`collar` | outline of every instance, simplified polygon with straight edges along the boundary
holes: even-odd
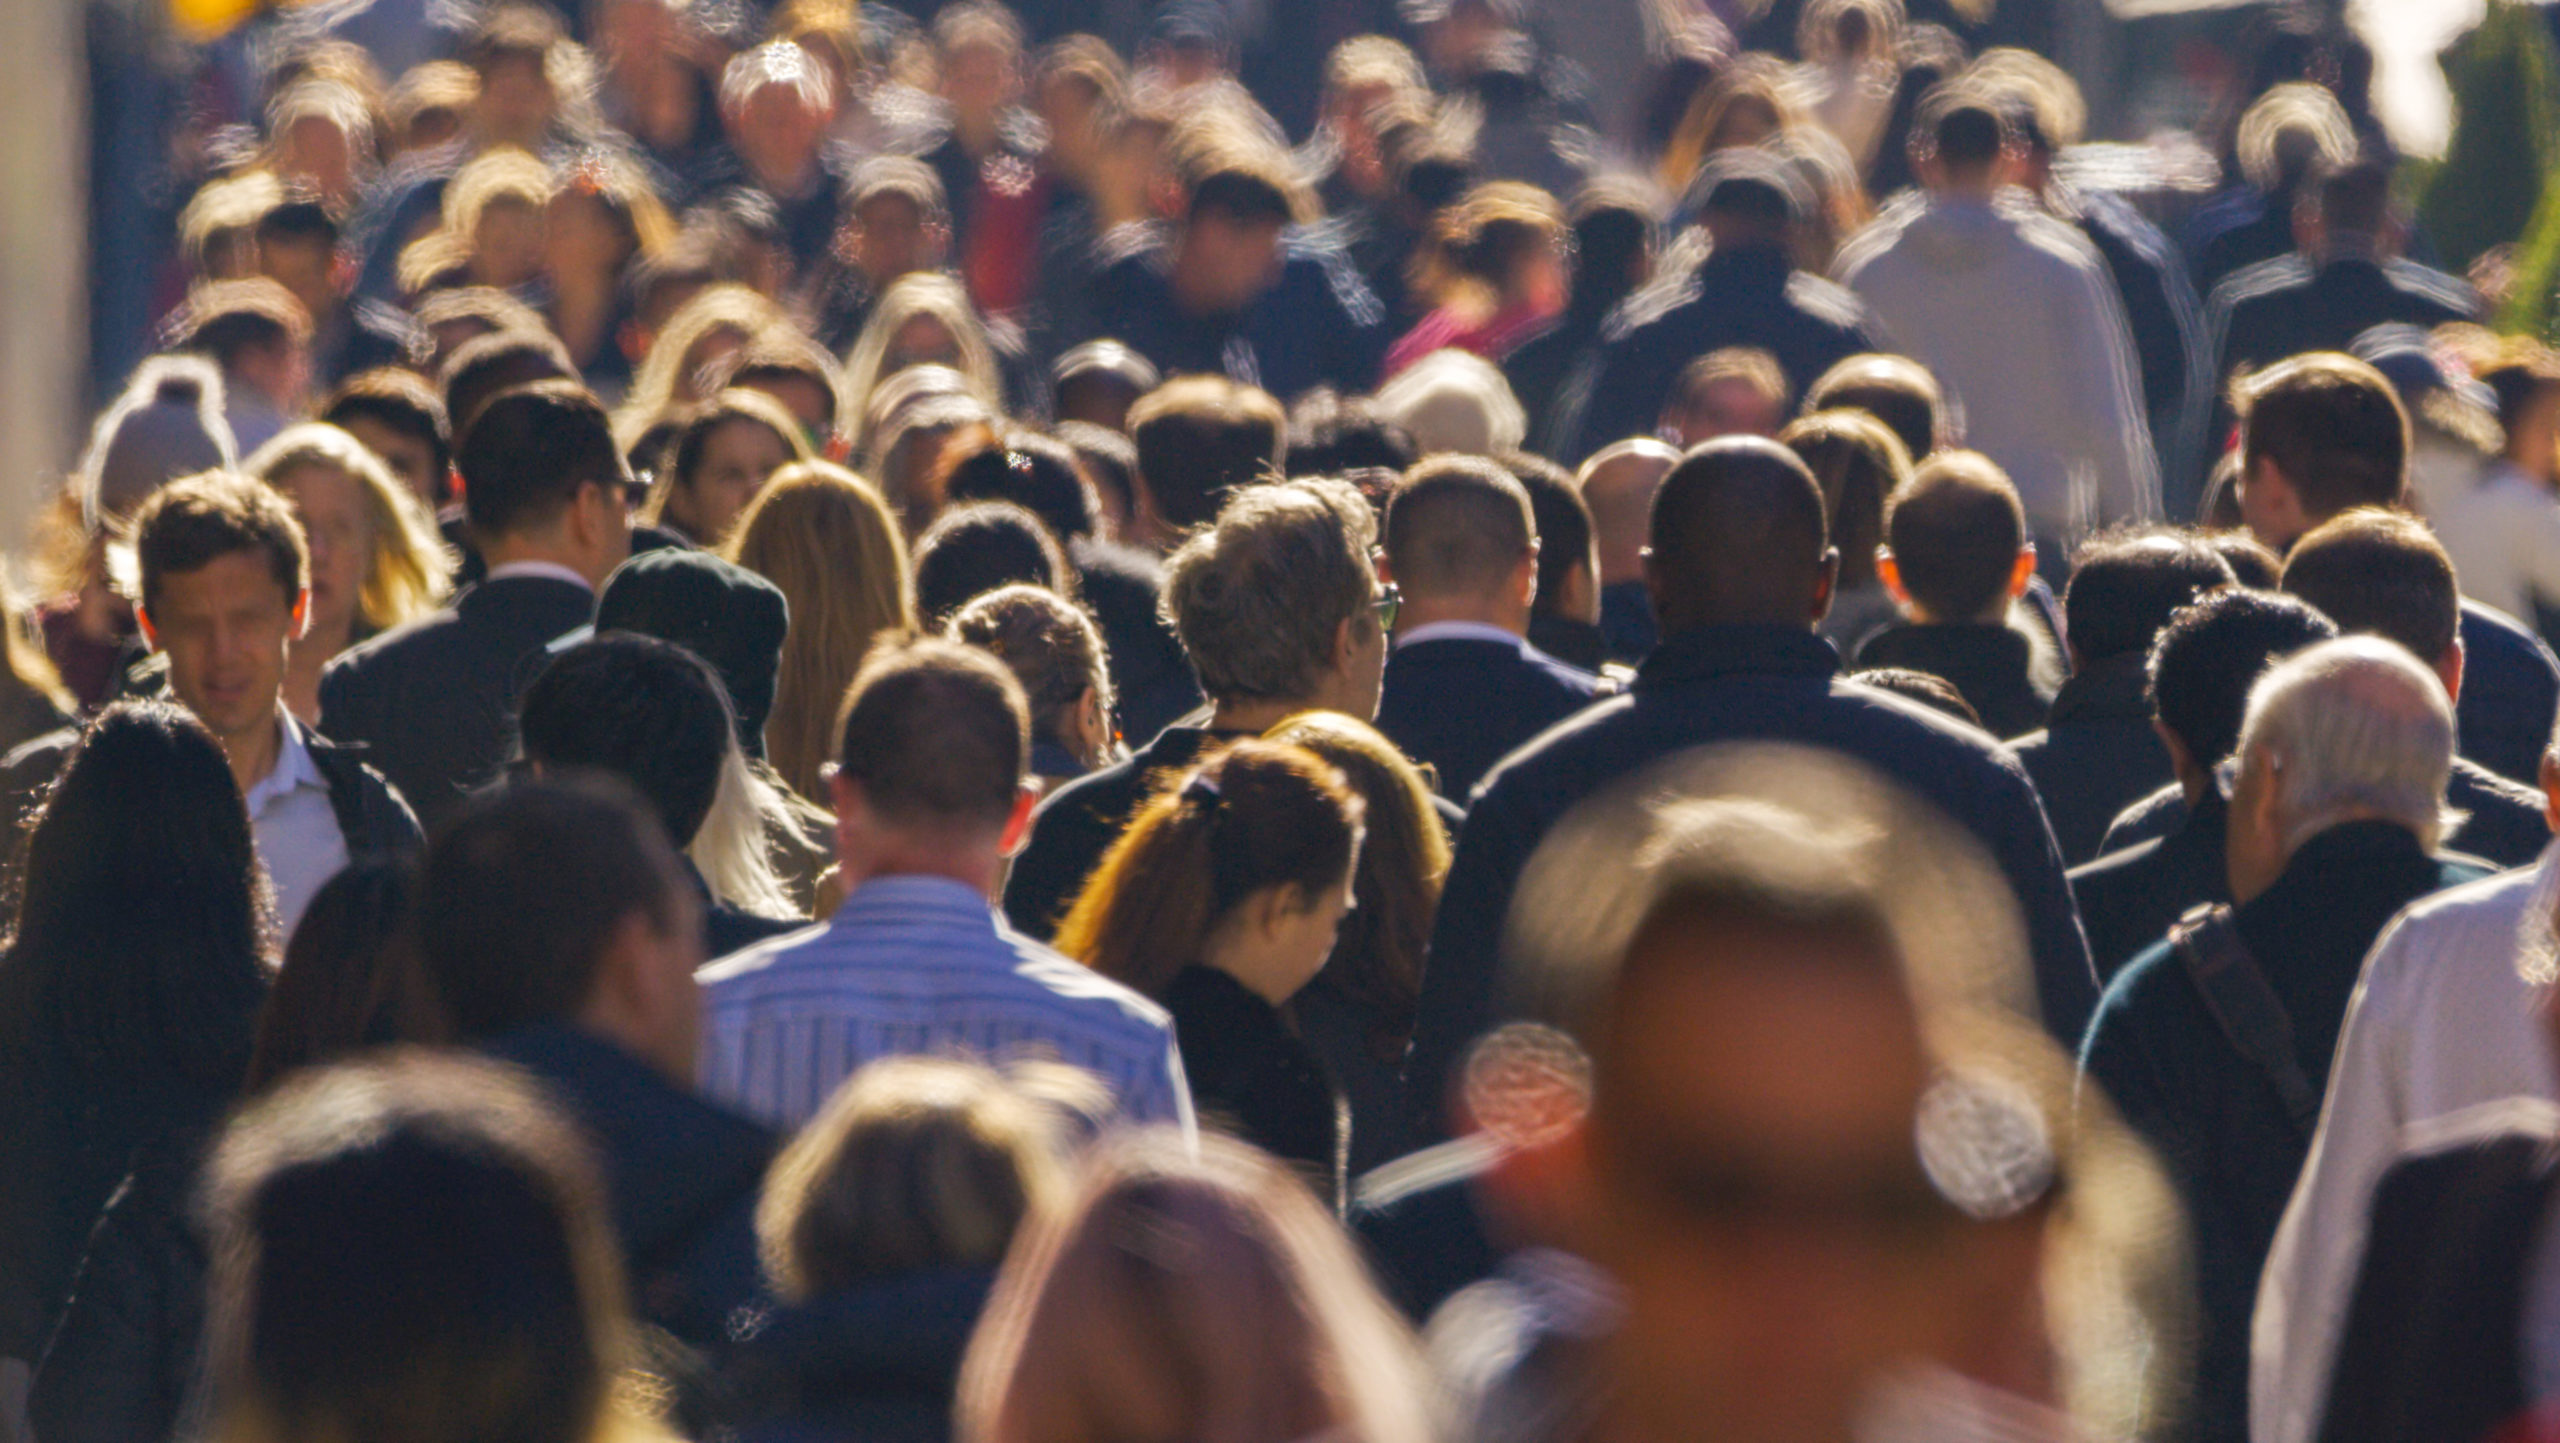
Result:
[[[2374,869],[2420,864],[2431,860],[2414,833],[2401,823],[2379,818],[2359,818],[2329,826],[2303,841],[2287,860],[2283,870],[2265,892],[2248,904],[2254,910],[2280,910],[2298,906],[2314,911],[2329,911],[2343,896],[2367,890]]]
[[[1395,645],[1398,650],[1435,641],[1470,641],[1494,643],[1517,649],[1525,644],[1520,635],[1486,623],[1464,620],[1453,620],[1427,624],[1412,628],[1397,638]]]
[[[989,898],[961,881],[941,876],[917,873],[881,875],[869,878],[846,895],[835,916],[839,923],[873,912],[926,910],[993,925],[995,913]]]
[[[1830,642],[1805,628],[1765,624],[1706,626],[1665,637],[1639,669],[1633,688],[1638,694],[1680,684],[1709,681],[1728,675],[1773,675],[1828,679],[1839,674],[1840,655]]]
[[[280,736],[278,750],[270,772],[250,787],[244,797],[245,808],[253,816],[292,792],[305,787],[325,790],[327,785],[312,759],[299,724],[281,705],[277,713]]]
[[[2147,697],[2147,674],[2143,658],[2139,653],[2102,659],[2073,674],[2057,691],[2049,711],[2049,726],[2076,721],[2147,720],[2152,713]]]
[[[562,564],[537,560],[528,560],[508,563],[491,568],[482,580],[484,584],[517,578],[554,580],[569,583],[592,595],[596,588],[585,576]]]

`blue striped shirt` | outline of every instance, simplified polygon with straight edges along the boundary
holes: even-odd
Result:
[[[848,896],[830,923],[754,946],[703,968],[704,1018],[699,1081],[706,1094],[773,1126],[792,1130],[807,1122],[841,1081],[869,1061],[899,1055],[967,1055],[998,1064],[1036,1056],[1087,1069],[1109,1088],[1127,1122],[1171,1122],[1191,1131],[1192,1110],[1167,1014],[1153,1002],[1005,926],[984,895],[953,879],[908,874],[870,879]]]

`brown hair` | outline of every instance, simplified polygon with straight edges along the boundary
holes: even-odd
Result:
[[[1163,607],[1208,696],[1215,698],[1297,699],[1310,694],[1331,665],[1336,636],[1343,621],[1372,626],[1368,613],[1377,585],[1368,557],[1372,524],[1367,503],[1342,482],[1302,480],[1253,488],[1237,496],[1220,515],[1217,526],[1194,537],[1169,559],[1163,590]]]
[[[2357,506],[2399,506],[2406,490],[2411,427],[2392,384],[2369,364],[2337,352],[2310,352],[2267,367],[2234,384],[2233,401],[2243,423],[2242,470],[2244,481],[2263,462],[2272,462],[2298,496],[2305,515],[2315,523]]]
[[[1885,424],[1903,444],[1911,464],[1924,459],[1937,448],[1943,425],[1944,392],[1935,378],[1924,366],[1903,356],[1881,353],[1868,353],[1845,358],[1823,373],[1808,390],[1803,404],[1807,413],[1840,409],[1863,411]]]
[[[1428,457],[1406,473],[1386,502],[1384,522],[1384,548],[1397,586],[1409,596],[1423,597],[1485,594],[1502,587],[1538,541],[1527,491],[1507,469],[1486,459],[1457,455]]]
[[[354,482],[372,529],[372,542],[358,596],[358,609],[364,625],[379,633],[434,611],[450,594],[454,557],[418,495],[392,475],[385,463],[352,435],[329,423],[312,421],[286,428],[243,462],[244,470],[283,494],[282,479],[303,468],[335,469]]]
[[[675,429],[654,469],[649,492],[638,515],[640,520],[654,524],[662,519],[671,494],[680,487],[691,488],[712,436],[720,427],[737,420],[761,425],[782,440],[791,461],[805,462],[816,459],[796,419],[779,402],[762,392],[732,387],[670,417]],[[704,537],[704,544],[717,545],[721,537]]]
[[[1309,898],[1346,882],[1359,841],[1363,805],[1335,766],[1301,747],[1247,738],[1218,750],[1188,772],[1173,777],[1144,805],[1090,877],[1059,928],[1057,949],[1141,992],[1155,996],[1185,967],[1198,961],[1199,949],[1224,916],[1268,887],[1296,887]]]
[[[139,600],[146,611],[154,602],[166,575],[195,572],[223,556],[241,552],[258,552],[290,605],[308,588],[308,552],[302,529],[285,499],[263,483],[234,472],[213,471],[175,481],[153,493],[129,523],[139,571]]]
[[[413,862],[361,858],[322,885],[295,928],[258,1021],[243,1091],[254,1094],[298,1069],[338,1060],[371,1046],[402,1042],[434,1045],[445,1040],[444,1018],[419,952],[408,933],[417,905],[419,881]]]
[[[1913,473],[1909,454],[1890,428],[1864,410],[1844,408],[1811,413],[1781,430],[1778,439],[1801,457],[1822,488],[1831,536],[1841,558],[1838,585],[1843,591],[1876,586],[1875,550],[1883,538],[1885,510]]]
[[[2316,607],[2345,633],[2368,632],[2398,643],[2431,669],[2453,650],[2459,634],[2460,595],[2455,568],[2442,545],[2424,523],[2404,513],[2369,507],[2346,511],[2301,537],[2285,560],[2280,589]]]
[[[1180,530],[1213,521],[1230,492],[1281,473],[1286,459],[1287,416],[1275,398],[1260,390],[1217,376],[1187,376],[1172,380],[1143,396],[1129,410],[1126,429],[1136,451],[1140,483],[1163,523]]]
[[[2013,485],[1996,464],[1975,451],[1944,452],[1921,464],[1893,500],[1886,514],[1886,533],[1905,593],[1936,622],[1951,623],[1975,620],[2001,603],[2027,537],[2022,507]]]
[[[1509,180],[1478,184],[1455,204],[1441,209],[1432,218],[1429,232],[1410,264],[1415,293],[1443,305],[1467,296],[1499,304],[1520,264],[1541,251],[1561,253],[1569,235],[1563,209],[1552,194],[1534,185]]]
[[[839,774],[859,787],[866,804],[894,824],[1002,824],[1011,814],[1028,759],[1029,717],[1021,686],[998,661],[968,646],[936,638],[892,638],[873,647],[845,696]]]
[[[1089,687],[1107,716],[1114,705],[1104,639],[1090,615],[1072,601],[1044,587],[1016,583],[987,592],[960,608],[945,626],[950,639],[981,649],[1007,665],[1024,689],[1035,737],[1062,742],[1066,715]]]
[[[1725,381],[1744,381],[1782,416],[1790,400],[1790,390],[1785,373],[1774,354],[1758,346],[1728,346],[1717,349],[1689,363],[1683,370],[1674,389],[1675,403],[1684,408],[1695,406],[1707,388]]]

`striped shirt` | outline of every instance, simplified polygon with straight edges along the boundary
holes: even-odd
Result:
[[[1111,1090],[1124,1120],[1195,1126],[1168,1015],[1152,1002],[1006,927],[984,896],[954,879],[908,875],[874,878],[851,893],[827,925],[782,936],[715,962],[698,974],[705,996],[700,1078],[705,1093],[779,1129],[795,1129],[809,1120],[841,1081],[869,1061],[899,1055],[967,1055],[998,1064],[1035,1057],[1090,1070]]]

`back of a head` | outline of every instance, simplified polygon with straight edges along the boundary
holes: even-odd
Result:
[[[1128,414],[1128,431],[1138,457],[1139,479],[1160,520],[1179,531],[1213,521],[1229,493],[1280,472],[1285,462],[1286,417],[1277,401],[1262,391],[1218,377],[1188,376],[1170,381],[1138,400]]]
[[[1872,353],[1845,358],[1827,371],[1808,389],[1802,408],[1809,414],[1834,409],[1852,409],[1866,412],[1892,429],[1915,464],[1935,450],[1944,431],[1942,389],[1928,370],[1915,361],[1896,355]]]
[[[296,924],[259,1020],[245,1090],[257,1093],[292,1071],[349,1057],[365,1049],[399,1043],[435,1044],[443,1039],[442,1014],[408,937],[414,925],[419,883],[414,859],[359,859],[323,883]]]
[[[1848,679],[1918,704],[1978,728],[1984,725],[1980,715],[1951,682],[1935,674],[1905,668],[1878,667],[1862,669],[1849,674]]]
[[[1865,410],[1844,407],[1809,413],[1782,430],[1777,438],[1803,460],[1821,486],[1831,535],[1842,557],[1841,588],[1875,585],[1874,550],[1883,543],[1886,508],[1912,476],[1912,459],[1892,430]]]
[[[1410,434],[1422,453],[1445,452],[1486,455],[1519,449],[1527,439],[1527,416],[1500,370],[1480,356],[1462,350],[1444,349],[1424,356],[1386,382],[1375,395],[1379,411]]]
[[[733,716],[715,673],[692,653],[668,642],[635,634],[606,632],[556,655],[528,687],[519,706],[519,731],[526,760],[547,772],[595,771],[620,778],[646,802],[674,845],[689,845],[711,808],[734,733]]]
[[[557,520],[589,483],[604,488],[618,499],[629,478],[623,456],[614,443],[606,411],[591,393],[571,381],[544,381],[492,397],[462,438],[456,462],[464,482],[466,512],[476,533],[488,539],[541,528]]]
[[[1089,687],[1106,715],[1112,700],[1103,635],[1087,611],[1045,586],[1013,584],[986,591],[953,614],[945,630],[950,639],[975,647],[1003,662],[1022,685],[1035,732],[1052,733]]]
[[[2306,196],[2315,207],[2324,230],[2333,243],[2338,237],[2351,235],[2371,238],[2380,234],[2390,220],[2391,169],[2387,164],[2371,159],[2359,159],[2322,168]]]
[[[1538,543],[1528,496],[1518,482],[1502,467],[1486,459],[1445,455],[1429,458],[1408,472],[1390,497],[1384,515],[1384,549],[1399,589],[1410,598],[1496,597]]]
[[[2063,601],[2067,639],[2083,666],[2113,657],[2143,655],[2174,614],[2202,594],[2237,583],[2228,563],[2201,535],[2164,528],[2148,528],[2101,535],[2084,544],[2077,555]]]
[[[1578,315],[1599,316],[1643,281],[1646,263],[1657,241],[1661,207],[1658,195],[1641,181],[1603,178],[1586,185],[1573,197],[1569,212],[1574,253],[1574,276],[1569,305]]]
[[[1531,529],[1539,544],[1536,596],[1532,610],[1539,615],[1556,611],[1566,596],[1565,582],[1576,566],[1584,569],[1591,586],[1598,583],[1593,514],[1571,473],[1539,457],[1517,454],[1500,459],[1527,495],[1531,513]]]
[[[459,444],[490,400],[503,392],[544,381],[576,381],[578,375],[562,344],[546,330],[507,330],[476,337],[460,346],[445,360],[439,377],[444,409],[454,440]]]
[[[315,1443],[355,1437],[397,1443],[485,1438],[524,1443],[584,1443],[603,1434],[625,1348],[621,1270],[607,1230],[601,1184],[582,1144],[525,1082],[493,1066],[412,1052],[309,1072],[292,1079],[230,1127],[208,1168],[214,1266],[207,1324],[216,1416],[222,1436],[276,1443]]]
[[[2301,354],[2255,373],[2237,384],[2234,397],[2242,417],[2244,478],[2255,476],[2262,464],[2272,464],[2299,498],[2303,513],[2314,525],[2355,506],[2400,506],[2406,492],[2410,431],[2408,419],[2389,380],[2368,364],[2336,351]]]
[[[2325,825],[2372,816],[2408,826],[2431,851],[2449,819],[2443,800],[2457,740],[2452,702],[2437,678],[2399,645],[2377,636],[2347,636],[2315,644],[2274,665],[2250,691],[2238,748],[2245,758],[2264,754],[2272,762],[2272,779],[2288,851]]]
[[[980,595],[1008,584],[1029,584],[1063,592],[1074,584],[1057,541],[1032,513],[1008,501],[984,501],[947,509],[918,540],[914,558],[917,613],[928,625],[937,624]]]
[[[2010,140],[2008,124],[1993,101],[1972,87],[1956,81],[1923,102],[1921,129],[1917,133],[1949,182],[1978,177],[1992,169]]]
[[[1374,398],[1346,397],[1329,387],[1319,387],[1299,396],[1290,409],[1287,448],[1288,472],[1293,476],[1323,476],[1375,469],[1400,472],[1411,466],[1421,453],[1413,436],[1381,410]]]
[[[1373,526],[1366,503],[1339,483],[1296,481],[1249,489],[1231,500],[1213,527],[1184,544],[1168,561],[1162,605],[1206,693],[1213,699],[1295,700],[1311,695],[1330,664],[1341,623],[1361,616],[1375,598],[1376,580],[1368,558]]]
[[[2350,161],[2357,145],[2352,123],[2334,93],[2313,81],[2275,85],[2251,104],[2240,120],[2235,147],[2243,174],[2252,186],[2273,195],[2288,195],[2317,169]]]
[[[1662,481],[1681,460],[1679,451],[1654,437],[1636,437],[1613,443],[1585,460],[1576,473],[1576,484],[1590,513],[1604,573],[1613,572],[1612,554],[1629,561],[1648,544],[1653,502]]]
[[[615,930],[636,914],[661,933],[675,927],[686,882],[659,823],[620,785],[584,778],[521,784],[476,802],[432,840],[425,862],[418,936],[424,961],[458,1038],[473,1041],[571,1018],[585,1005]]]
[[[1886,516],[1886,537],[1906,595],[1934,621],[1954,622],[1979,620],[2003,605],[2027,535],[2022,507],[2012,484],[1995,463],[1975,452],[1957,451],[1934,456],[1916,469],[1911,481],[1894,498]]]
[[[1790,396],[1787,379],[1774,354],[1758,346],[1726,346],[1693,360],[1680,374],[1668,409],[1685,416],[1686,434],[1697,440],[1725,434],[1772,434],[1785,423]]]
[[[1057,440],[1023,431],[946,463],[943,478],[929,490],[951,504],[979,501],[1009,502],[1030,512],[1061,546],[1095,533],[1098,505],[1073,450]]]
[[[1690,451],[1662,482],[1651,512],[1649,574],[1657,615],[1666,636],[1711,625],[1766,624],[1810,628],[1829,563],[1826,521],[1819,484],[1792,451],[1762,438],[1732,437],[1709,442]]]
[[[299,300],[276,281],[261,277],[206,283],[195,288],[170,322],[167,334],[171,349],[205,355],[229,374],[250,354],[279,352],[308,343],[312,321]]]
[[[2460,621],[2460,592],[2452,561],[2426,525],[2407,514],[2361,507],[2338,516],[2305,535],[2287,555],[2281,589],[2313,605],[2346,633],[2374,633],[2399,643],[2425,666],[2439,666],[2457,644]]]
[[[839,726],[839,779],[858,790],[864,806],[889,826],[920,830],[993,831],[1011,817],[1028,763],[1029,715],[1021,685],[1001,663],[969,647],[937,638],[883,643],[866,660],[847,693]]]
[[[717,675],[735,713],[739,743],[752,756],[762,755],[764,727],[772,709],[777,674],[790,620],[786,598],[774,584],[751,571],[706,552],[663,547],[638,554],[612,573],[598,597],[595,627],[600,632],[625,632],[673,643],[708,663]]]
[[[2288,654],[2337,635],[2336,627],[2311,606],[2293,597],[2233,587],[2210,595],[2176,612],[2153,643],[2148,667],[2154,711],[2162,726],[2176,736],[2199,766],[2215,765],[2236,748],[2251,686],[2272,662]]]
[[[144,363],[117,402],[99,417],[74,477],[87,523],[94,530],[112,518],[127,515],[161,485],[180,477],[237,464],[236,443],[222,410],[223,386],[219,372],[201,357],[160,356]]]
[[[1024,1217],[1053,1201],[1060,1188],[1058,1119],[983,1063],[950,1058],[898,1057],[873,1062],[851,1075],[775,1161],[757,1211],[757,1233],[767,1273],[785,1298],[802,1302],[898,1276],[936,1270],[996,1268]]]

